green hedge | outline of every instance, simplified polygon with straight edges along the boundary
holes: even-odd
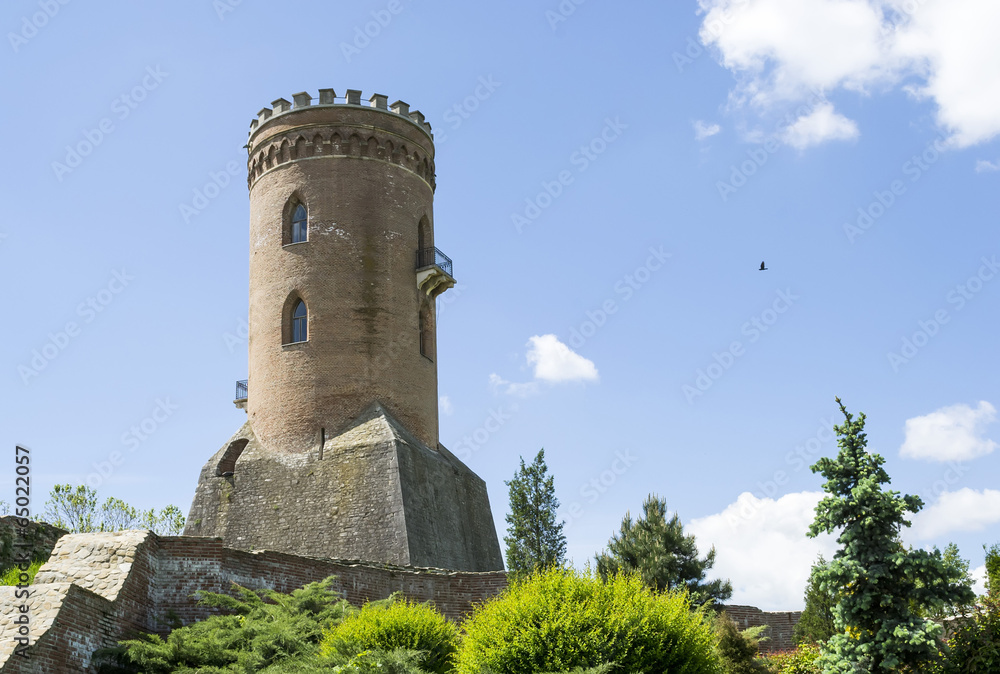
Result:
[[[514,582],[505,593],[480,605],[462,627],[465,633],[455,661],[458,674],[535,674],[539,672],[560,672],[614,663],[616,673],[667,672],[674,674],[718,674],[722,671],[709,618],[700,610],[693,610],[685,593],[656,594],[646,588],[637,576],[612,576],[604,583],[593,575],[556,568]]]

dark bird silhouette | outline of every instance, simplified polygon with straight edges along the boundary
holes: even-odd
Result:
[[[766,262],[762,261],[760,266],[759,271],[764,271],[768,269],[765,265],[765,263]]]

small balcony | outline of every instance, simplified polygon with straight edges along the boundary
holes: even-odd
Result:
[[[234,402],[235,406],[240,409],[246,409],[248,394],[248,380],[240,380],[236,382],[236,392]]]
[[[452,260],[437,248],[425,248],[417,251],[417,262],[416,267],[417,285],[419,289],[425,291],[431,298],[435,298],[442,293],[455,285],[456,281],[453,275],[453,265]]]

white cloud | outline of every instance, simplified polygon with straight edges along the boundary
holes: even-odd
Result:
[[[734,593],[728,603],[752,605],[764,610],[781,611],[798,610],[803,607],[803,594],[812,564],[820,553],[830,560],[837,548],[834,537],[826,534],[814,539],[806,536],[817,503],[825,495],[821,492],[804,492],[788,494],[776,500],[769,498],[759,499],[746,491],[719,514],[693,520],[684,527],[696,536],[700,551],[705,552],[714,544],[716,548],[716,564],[709,573],[711,577],[727,578],[732,582]]]
[[[899,454],[906,458],[911,458],[938,461],[964,461],[989,454],[996,449],[997,443],[983,436],[987,427],[997,421],[997,410],[987,401],[981,401],[976,408],[961,404],[944,407],[926,415],[909,419],[905,422],[905,439]]]
[[[913,516],[911,534],[915,540],[927,540],[955,532],[968,531],[979,531],[990,525],[1000,522],[1000,491],[987,489],[979,491],[967,487],[953,492],[943,492],[936,502]]]
[[[956,145],[963,147],[985,142],[1000,134],[1000,50],[995,49],[995,36],[1000,30],[1000,4],[994,0],[698,0],[705,15],[701,30],[702,42],[717,48],[723,65],[736,73],[741,82],[731,99],[737,106],[746,103],[765,110],[802,102],[812,91],[829,93],[842,89],[863,93],[900,86],[915,96],[934,101],[938,123]]]
[[[856,138],[860,133],[855,122],[834,111],[833,105],[828,102],[822,102],[810,113],[800,117],[786,129],[782,136],[784,142],[798,149],[803,149],[832,140],[848,140]]]
[[[528,364],[534,366],[534,377],[538,380],[554,383],[572,381],[597,381],[599,372],[593,362],[581,356],[564,344],[553,334],[530,337],[528,344],[529,349],[526,355]]]
[[[995,162],[984,160],[977,161],[975,169],[977,173],[1000,171],[1000,161]]]
[[[538,393],[538,384],[534,382],[516,383],[505,380],[496,373],[492,373],[489,377],[489,382],[491,389],[495,392],[521,397],[527,397]]]
[[[439,405],[441,410],[443,414],[448,415],[452,414],[453,410],[453,406],[448,396],[439,396]]]
[[[720,125],[716,124],[709,124],[701,120],[694,121],[695,136],[696,140],[702,140],[720,133],[721,129]]]
[[[987,590],[986,585],[986,580],[987,578],[985,565],[982,565],[970,571],[970,574],[974,580],[973,587],[973,591],[978,595],[985,595]]]

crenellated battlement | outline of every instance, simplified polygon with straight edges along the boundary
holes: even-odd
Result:
[[[320,89],[318,98],[314,98],[307,92],[294,93],[292,103],[282,97],[273,101],[270,108],[266,107],[259,111],[256,119],[250,122],[250,135],[254,134],[262,124],[280,115],[310,107],[341,105],[376,109],[408,119],[423,130],[433,140],[432,126],[425,119],[424,115],[418,111],[410,111],[408,103],[397,101],[389,105],[387,96],[380,94],[372,94],[366,103],[362,102],[363,91],[348,89],[343,97],[338,97],[334,89]]]
[[[248,187],[252,187],[261,175],[286,163],[322,157],[359,157],[392,163],[416,174],[434,188],[434,152],[431,126],[420,111],[411,111],[407,103],[399,100],[389,105],[387,95],[373,94],[363,103],[361,90],[348,89],[340,98],[333,89],[320,89],[318,99],[306,91],[292,95],[292,101],[282,98],[273,101],[271,107],[261,109],[256,119],[251,122],[248,143]],[[387,116],[379,123],[373,123],[368,115],[376,111]],[[415,134],[406,129],[409,125],[420,130]]]

